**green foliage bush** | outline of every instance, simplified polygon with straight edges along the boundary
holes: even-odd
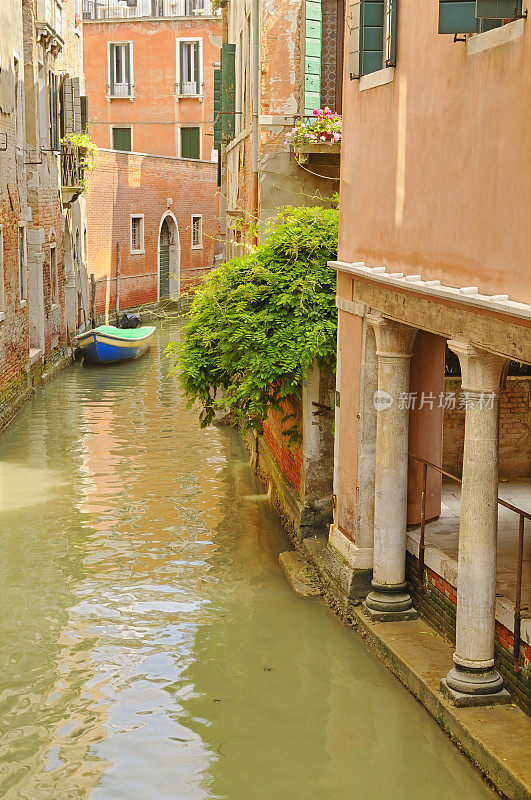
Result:
[[[229,261],[211,272],[195,295],[181,346],[174,343],[169,347],[190,408],[197,402],[200,406],[200,422],[203,427],[211,423],[218,408],[224,407],[243,428],[259,430],[270,408],[281,409],[282,400],[299,395],[301,378],[316,358],[321,365],[335,363],[337,316],[335,304],[336,273],[326,263],[337,255],[338,209],[288,207],[283,210],[268,229],[264,241],[247,256]],[[291,437],[296,435],[295,427],[286,427],[285,433]]]

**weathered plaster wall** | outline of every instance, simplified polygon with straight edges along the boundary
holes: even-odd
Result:
[[[360,92],[360,81],[349,79],[345,64],[342,181],[343,216],[340,228],[339,258],[346,261],[365,261],[372,266],[387,266],[392,271],[421,274],[424,279],[438,279],[450,285],[478,286],[481,293],[506,293],[514,300],[531,303],[528,256],[531,243],[531,228],[528,221],[530,153],[527,141],[531,120],[530,24],[523,21],[513,23],[523,34],[509,43],[474,54],[467,54],[467,43],[454,43],[452,35],[438,35],[438,1],[428,0],[419,14],[418,0],[402,0],[398,17],[397,64],[393,82]]]

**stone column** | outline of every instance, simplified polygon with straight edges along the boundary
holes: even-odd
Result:
[[[459,357],[462,375],[462,392],[466,403],[459,541],[457,596],[456,649],[453,658],[455,666],[440,685],[457,705],[474,705],[506,702],[510,696],[503,688],[502,678],[494,668],[494,658],[498,497],[498,415],[500,386],[509,362],[506,358],[483,351],[464,342],[449,341],[448,345]]]
[[[366,320],[373,326],[376,338],[376,351],[378,362],[378,389],[374,401],[377,412],[374,521],[374,565],[372,589],[365,602],[366,611],[375,619],[386,621],[416,618],[405,579],[409,406],[408,402],[410,362],[416,329],[381,317],[369,315]]]

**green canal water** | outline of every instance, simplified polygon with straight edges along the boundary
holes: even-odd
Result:
[[[165,326],[149,354],[137,362],[102,368],[74,365],[38,393],[0,437],[0,797],[9,800],[259,800],[476,800],[495,796],[428,715],[376,659],[352,630],[344,628],[319,599],[301,599],[292,592],[278,564],[278,553],[288,548],[278,523],[250,468],[238,436],[228,429],[201,429],[184,403],[162,353],[169,338],[179,336],[179,327]]]

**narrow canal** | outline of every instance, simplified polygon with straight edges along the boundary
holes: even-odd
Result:
[[[178,326],[165,325],[150,353],[138,362],[106,368],[72,366],[41,391],[0,437],[0,727],[0,796],[6,800],[334,800],[474,800],[495,796],[422,708],[366,648],[354,632],[343,627],[319,599],[301,599],[292,592],[278,565],[278,552],[288,548],[278,523],[250,469],[237,434],[229,429],[201,429],[186,407],[162,353],[168,340],[179,336]]]

